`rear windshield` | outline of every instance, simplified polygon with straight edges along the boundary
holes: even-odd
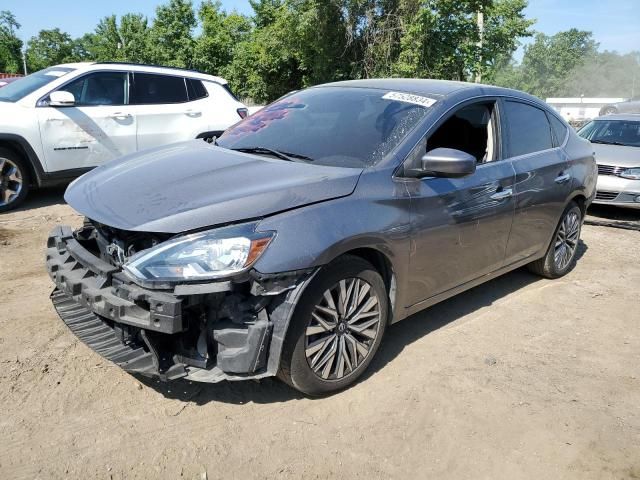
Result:
[[[375,89],[335,87],[319,87],[294,93],[275,102],[228,129],[218,140],[218,145],[226,148],[237,149],[266,148],[309,158],[314,164],[349,167],[365,167],[377,163],[403,141],[411,130],[417,126],[427,113],[433,101],[427,98]]]
[[[608,120],[604,119],[592,121],[579,130],[578,135],[594,143],[618,145],[640,147],[640,120],[635,121],[631,120]]]
[[[51,82],[73,71],[73,68],[63,67],[52,67],[44,69],[12,82],[0,89],[0,101],[9,102],[15,102],[30,94]]]

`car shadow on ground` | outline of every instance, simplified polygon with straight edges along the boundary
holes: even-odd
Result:
[[[66,185],[61,187],[44,188],[30,192],[24,202],[18,207],[5,213],[7,214],[28,211],[34,209],[46,207],[59,204],[65,204],[64,195]],[[2,214],[0,214],[0,219],[2,218]]]
[[[624,208],[601,204],[594,204],[589,207],[585,219],[585,223],[600,226],[620,228],[634,230],[640,230],[640,208],[636,209]]]
[[[377,354],[367,371],[357,383],[364,382],[398,356],[408,345],[445,326],[484,307],[490,306],[496,301],[542,279],[531,273],[525,268],[521,268],[462,293],[431,307],[389,327]],[[218,402],[238,404],[253,403],[275,403],[304,398],[303,395],[276,379],[269,378],[258,381],[226,382],[215,384],[205,384],[180,380],[168,383],[137,376],[140,382],[154,389],[168,398],[204,405],[210,402]],[[587,252],[588,246],[581,240],[577,253],[578,260]]]

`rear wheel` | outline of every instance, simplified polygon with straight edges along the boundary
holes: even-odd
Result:
[[[582,210],[575,202],[571,202],[565,210],[555,233],[546,255],[542,258],[532,263],[528,266],[531,271],[544,277],[552,279],[561,277],[574,268],[576,261],[576,255],[579,242],[582,223]]]
[[[23,159],[10,150],[4,148],[0,148],[0,212],[4,212],[12,209],[16,207],[26,198],[29,188],[30,177],[28,168]]]
[[[367,368],[379,348],[388,320],[388,298],[383,280],[373,266],[359,257],[345,256],[332,263],[319,273],[307,287],[296,308],[283,349],[279,377],[294,388],[308,395],[319,395],[338,391],[354,383]]]
[[[618,111],[616,107],[610,106],[608,106],[604,108],[603,107],[601,115],[609,115],[618,113]]]

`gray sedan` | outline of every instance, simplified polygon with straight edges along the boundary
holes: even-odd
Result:
[[[598,170],[597,192],[594,203],[606,204],[630,208],[640,208],[640,115],[629,114],[625,115],[619,114],[596,118],[579,130],[578,135],[592,142],[595,153]]]
[[[383,343],[386,327],[449,297],[524,265],[546,278],[561,278],[575,265],[583,216],[595,193],[596,168],[590,143],[580,137],[548,106],[532,96],[512,90],[456,82],[393,79],[339,82],[294,92],[231,127],[213,144],[195,141],[145,151],[98,168],[75,181],[64,195],[68,203],[87,218],[81,229],[60,226],[51,233],[47,249],[47,269],[56,286],[51,298],[62,320],[89,346],[129,371],[170,380],[178,378],[207,382],[254,379],[276,375],[296,389],[314,396],[348,387],[362,375]]]

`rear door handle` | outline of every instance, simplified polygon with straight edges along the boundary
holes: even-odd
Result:
[[[493,200],[499,200],[511,197],[513,195],[513,191],[512,188],[504,188],[491,195],[490,198]]]
[[[201,115],[202,112],[193,110],[186,110],[184,113],[188,116],[192,117],[196,117]]]
[[[562,173],[557,177],[556,177],[554,181],[559,184],[561,184],[565,183],[571,179],[571,175],[568,173]]]

